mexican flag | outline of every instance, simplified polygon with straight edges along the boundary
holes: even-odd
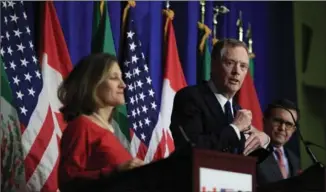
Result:
[[[198,54],[197,81],[199,83],[201,83],[201,81],[206,80],[206,81],[210,79],[211,67],[211,56],[209,48],[209,39],[207,33],[207,29],[205,28],[209,28],[205,25],[203,25],[203,28],[199,27],[198,50]]]
[[[249,65],[249,71],[253,81],[254,79],[254,58],[250,58]]]
[[[251,110],[253,118],[252,121],[252,125],[259,130],[263,131],[263,114],[260,105],[259,100],[254,83],[253,79],[253,75],[254,75],[250,68],[245,78],[241,88],[237,94],[238,94],[238,102],[241,107],[245,109]],[[250,61],[250,65],[253,69],[253,58],[251,58]]]
[[[20,125],[18,115],[13,102],[12,93],[2,60],[0,57],[1,77],[1,89],[0,122],[1,127],[0,132],[1,158],[1,191],[11,192],[22,191],[26,191],[25,173],[24,164],[24,158],[22,149]]]
[[[92,53],[102,52],[109,53],[115,55],[116,54],[111,27],[110,21],[107,9],[107,1],[101,1],[99,2],[94,2],[93,20],[92,43]],[[127,117],[127,110],[125,105],[121,105],[116,108],[113,115],[113,122],[111,122],[113,126],[115,131],[115,135],[119,138],[120,142],[125,146],[125,148],[129,149],[130,143],[130,138],[128,122]]]

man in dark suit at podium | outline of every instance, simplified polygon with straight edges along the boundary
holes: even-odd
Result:
[[[242,109],[236,103],[233,97],[241,87],[244,79],[247,74],[249,66],[249,56],[246,44],[235,39],[225,39],[216,43],[212,51],[211,70],[211,79],[198,85],[186,87],[177,92],[174,101],[170,127],[173,137],[176,149],[184,145],[188,142],[194,143],[197,147],[231,153],[248,155],[257,149],[266,148],[269,143],[270,139],[264,132],[259,131],[251,126],[252,114],[250,110]],[[247,139],[245,137],[245,133],[251,136]]]
[[[257,184],[262,185],[274,182],[291,177],[297,175],[300,169],[300,162],[298,157],[290,150],[284,147],[284,146],[288,141],[296,130],[295,123],[298,119],[299,115],[299,111],[294,103],[285,99],[281,99],[283,100],[278,100],[269,105],[264,114],[264,130],[267,132],[271,139],[271,144],[274,148],[274,152],[269,155],[263,162],[258,165],[257,170]],[[290,113],[292,113],[293,119]]]

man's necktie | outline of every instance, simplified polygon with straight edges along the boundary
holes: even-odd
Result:
[[[281,149],[276,149],[275,151],[277,156],[278,162],[279,167],[281,172],[284,179],[288,177],[288,174],[286,169],[284,160],[283,159],[283,151],[282,153]]]
[[[230,124],[232,123],[234,118],[232,112],[231,107],[232,107],[230,102],[228,100],[224,106],[225,115],[227,120],[227,123]],[[240,148],[233,146],[235,147],[230,150],[232,150],[231,152],[235,154],[239,154],[242,153],[243,150]]]
[[[227,120],[228,124],[231,124],[233,121],[233,117],[231,109],[231,105],[229,101],[228,100],[224,106],[225,113]]]

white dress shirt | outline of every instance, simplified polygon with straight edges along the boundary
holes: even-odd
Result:
[[[224,96],[222,94],[218,93],[217,89],[214,84],[213,81],[210,80],[208,83],[208,85],[210,88],[212,92],[213,92],[219,103],[220,104],[223,111],[225,113],[224,105],[225,105],[227,101],[229,101],[231,105],[231,112],[233,117],[234,117],[233,104],[232,105],[233,98],[229,99],[229,100]],[[240,141],[241,138],[240,131],[238,127],[233,124],[230,124],[230,125],[235,131]]]

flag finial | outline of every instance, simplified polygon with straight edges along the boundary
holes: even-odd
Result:
[[[248,28],[246,32],[246,37],[248,44],[248,50],[250,58],[254,58],[255,56],[254,52],[253,51],[253,46],[252,33],[251,24],[249,21],[248,26]]]
[[[218,22],[217,18],[219,15],[228,13],[230,11],[227,7],[223,6],[217,6],[213,7],[214,14],[213,17],[213,46],[217,41],[218,43],[218,40],[216,36],[217,36],[217,26]]]
[[[205,19],[205,0],[200,0],[201,10],[201,21],[204,25]]]
[[[124,31],[126,23],[127,16],[129,11],[130,7],[134,7],[136,6],[136,2],[133,0],[128,0],[127,4],[123,11],[122,27],[122,34],[124,34]]]
[[[170,8],[170,4],[169,1],[166,1],[166,9],[169,9]]]
[[[174,17],[174,11],[170,9],[169,10],[170,4],[169,5],[168,0],[167,2],[166,9],[163,10],[163,14],[166,16],[166,20],[164,28],[164,41],[166,40],[167,34],[168,25],[171,19],[172,21]]]
[[[242,16],[242,12],[240,9],[239,14],[239,18],[237,20],[236,24],[238,28],[238,39],[241,41],[243,41],[243,25]]]

